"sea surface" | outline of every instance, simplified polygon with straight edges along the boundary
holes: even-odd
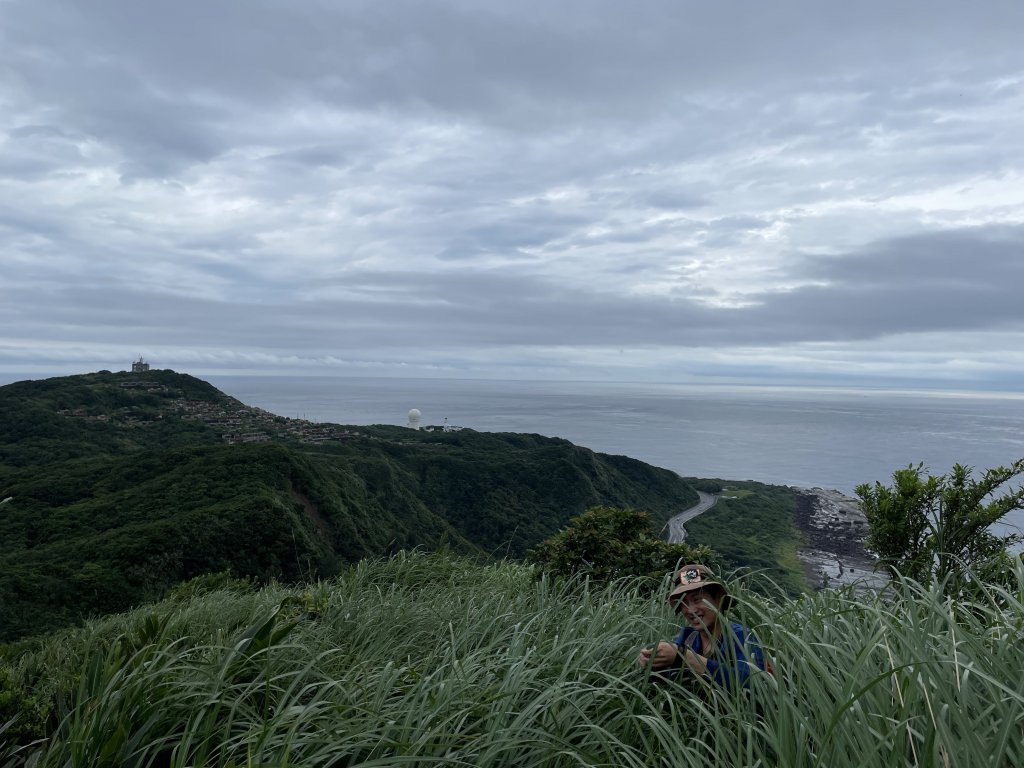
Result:
[[[484,431],[521,432],[561,437],[599,452],[627,455],[684,475],[836,489],[851,496],[859,483],[889,482],[894,470],[922,462],[933,475],[947,472],[956,461],[981,471],[1024,458],[1024,395],[890,390],[669,385],[615,383],[315,377],[206,376],[206,380],[245,403],[288,417],[355,425],[378,424],[406,425],[410,408],[421,410],[423,425],[453,425]],[[1024,530],[1024,512],[1016,512],[1008,521],[1014,530]]]

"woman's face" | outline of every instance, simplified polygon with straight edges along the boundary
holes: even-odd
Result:
[[[713,632],[719,615],[721,600],[721,594],[716,590],[701,588],[683,594],[677,604],[677,611],[685,616],[689,624],[699,630]]]

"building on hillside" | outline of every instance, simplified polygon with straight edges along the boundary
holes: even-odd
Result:
[[[149,363],[144,361],[141,355],[138,360],[132,363],[132,373],[142,373],[147,372],[151,369]]]

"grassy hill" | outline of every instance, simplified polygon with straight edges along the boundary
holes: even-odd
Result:
[[[510,561],[487,565],[456,556],[415,553],[365,561],[333,579],[299,588],[231,584],[209,591],[200,581],[180,587],[162,603],[0,651],[0,721],[20,715],[0,737],[0,765],[102,767],[131,765],[416,766],[755,766],[865,768],[901,765],[1014,766],[1024,765],[1024,645],[1017,641],[1024,618],[1024,570],[1009,587],[990,586],[970,606],[951,602],[940,592],[902,581],[881,596],[847,589],[768,600],[738,582],[735,617],[755,631],[773,664],[774,674],[755,674],[750,692],[730,692],[689,678],[655,685],[634,668],[639,647],[676,632],[661,588],[652,598],[632,580],[605,588],[540,581],[530,567]]]
[[[363,557],[444,544],[456,552],[483,557],[518,556],[562,527],[570,517],[598,504],[644,508],[661,520],[697,501],[691,485],[673,473],[625,457],[601,455],[562,440],[533,435],[409,430],[398,427],[345,427],[283,418],[245,405],[196,378],[167,370],[140,374],[102,372],[0,386],[0,499],[12,498],[0,506],[0,640],[9,640],[160,598],[175,584],[203,573],[229,571],[240,576],[290,581],[331,575]]]

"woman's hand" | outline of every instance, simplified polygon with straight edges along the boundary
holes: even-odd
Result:
[[[640,668],[644,670],[650,663],[652,670],[660,670],[673,665],[676,660],[678,653],[678,649],[676,645],[672,643],[664,641],[659,641],[655,647],[643,648],[640,652],[637,663]]]

